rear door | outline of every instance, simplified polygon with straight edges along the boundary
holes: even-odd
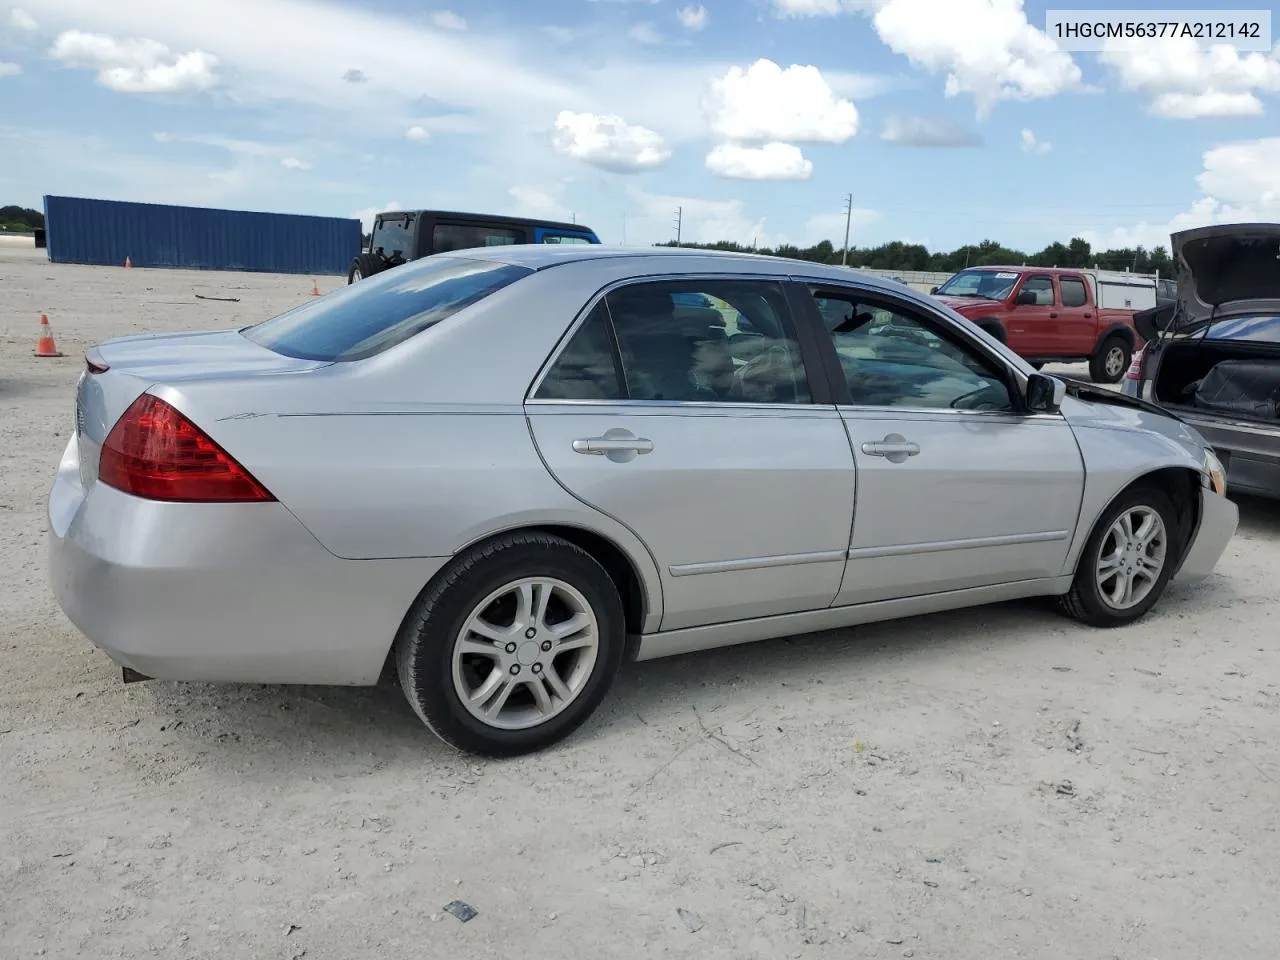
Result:
[[[576,497],[627,525],[650,549],[662,574],[664,630],[824,608],[835,598],[844,569],[854,497],[854,467],[845,429],[816,364],[814,345],[799,340],[783,284],[772,278],[633,281],[610,290],[593,304],[535,384],[526,406],[533,436],[550,471]]]
[[[1084,480],[1083,462],[1073,434],[1063,416],[1024,414],[1009,369],[977,343],[918,306],[883,292],[823,283],[812,286],[813,322],[821,324],[830,365],[840,374],[838,407],[846,423],[857,472],[857,492],[848,563],[836,605],[846,605],[1058,576],[1077,522]]]
[[[1060,355],[1067,357],[1086,357],[1093,352],[1097,336],[1097,308],[1090,293],[1090,287],[1085,275],[1069,274],[1060,274],[1059,281],[1061,303],[1060,310],[1061,342]]]

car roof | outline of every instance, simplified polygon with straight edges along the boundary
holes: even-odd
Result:
[[[377,217],[385,219],[404,215],[427,216],[483,223],[505,223],[529,226],[540,226],[582,233],[595,233],[590,227],[584,224],[565,222],[543,219],[446,210],[420,209],[416,210],[389,210],[378,213]]]
[[[628,247],[605,245],[526,244],[485,247],[451,251],[435,255],[489,260],[538,270],[573,262],[632,259],[646,262],[645,267],[651,266],[655,260],[671,260],[673,269],[681,269],[677,264],[683,261],[686,267],[701,272],[712,272],[717,268],[754,273],[780,274],[848,281],[855,274],[862,284],[897,290],[904,284],[847,267],[761,254],[696,248],[668,247]]]

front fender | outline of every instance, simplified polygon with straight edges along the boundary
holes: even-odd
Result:
[[[1138,480],[1162,470],[1175,469],[1188,471],[1197,478],[1195,490],[1201,489],[1198,480],[1203,471],[1202,463],[1187,445],[1163,433],[1134,426],[1087,424],[1071,424],[1085,465],[1085,481],[1079,519],[1063,571],[1064,575],[1074,571],[1081,552],[1101,515],[1120,494]],[[1150,415],[1132,411],[1135,421]],[[1187,505],[1198,516],[1200,503]]]

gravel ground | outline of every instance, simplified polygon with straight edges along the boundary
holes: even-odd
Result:
[[[36,251],[0,246],[0,563],[7,585],[0,595],[0,945],[4,958],[173,956],[337,960],[410,957],[967,958],[1166,958],[1272,956],[1280,931],[1277,821],[1280,643],[1275,626],[1280,506],[1243,502],[1241,530],[1211,580],[1173,593],[1144,623],[1115,633],[1081,629],[1035,603],[1006,605],[631,666],[595,720],[559,749],[517,761],[481,762],[451,754],[418,724],[396,690],[121,684],[118,671],[61,616],[45,584],[45,495],[72,422],[73,387],[85,343],[130,331],[226,326],[275,313],[309,295],[312,278],[51,265]],[[39,313],[48,313],[65,359],[32,358]],[[479,911],[465,924],[443,909],[457,899]],[[235,304],[196,300],[192,293],[242,298]]]

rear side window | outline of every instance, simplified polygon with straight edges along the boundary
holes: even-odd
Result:
[[[524,242],[524,235],[523,231],[498,226],[451,224],[436,224],[433,230],[432,241],[432,249],[434,253],[446,253],[451,251],[481,247],[511,245]]]
[[[543,234],[541,242],[545,244],[590,244],[593,242],[588,237],[576,234],[559,234],[547,232]]]
[[[375,355],[442,321],[534,271],[524,267],[479,260],[448,257],[430,257],[380,273],[244,330],[247,339],[286,356],[319,361],[353,361]]]
[[[1087,301],[1085,286],[1083,280],[1065,277],[1060,279],[1060,284],[1063,307],[1075,307],[1084,306]]]

